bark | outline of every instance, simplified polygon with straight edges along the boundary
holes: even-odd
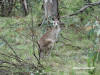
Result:
[[[100,5],[100,1],[92,3],[90,3],[82,7],[81,9],[74,13],[68,16],[72,16],[77,15],[84,12],[86,9],[94,6]]]
[[[83,0],[87,3],[91,3],[93,1],[89,0]]]
[[[43,4],[44,2],[43,6],[44,6],[45,17],[47,18],[50,17],[55,18],[53,17],[59,18],[58,3],[58,0],[44,0]]]
[[[27,1],[25,0],[21,0],[21,3],[24,11],[24,15],[27,16],[28,14],[28,8]]]

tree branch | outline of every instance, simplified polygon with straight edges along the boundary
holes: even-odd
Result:
[[[5,42],[12,51],[14,54],[14,55],[19,62],[23,61],[22,60],[17,54],[14,49],[8,42],[5,38],[4,40],[4,37],[0,36],[0,39]]]
[[[70,16],[79,15],[77,14],[83,13],[86,9],[91,7],[94,6],[100,5],[100,0],[99,2],[89,3],[76,12],[72,14],[68,15]]]
[[[1,51],[0,54],[0,55],[4,56],[10,58],[8,59],[12,58],[19,62],[20,63],[21,62],[18,58],[17,59],[15,55],[11,55],[10,53],[10,55],[2,53]]]

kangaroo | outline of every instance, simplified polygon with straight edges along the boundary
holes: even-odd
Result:
[[[58,35],[61,29],[60,28],[59,21],[53,21],[53,27],[46,32],[40,39],[38,42],[39,50],[39,58],[45,58],[43,57],[49,54],[51,49],[53,48],[54,44],[57,40]]]

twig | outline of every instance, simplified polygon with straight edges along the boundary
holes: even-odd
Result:
[[[20,64],[21,60],[20,62],[18,58],[17,59],[15,55],[8,55],[0,52],[0,55],[7,57],[12,58],[19,62]],[[24,60],[23,59],[23,61],[24,61]]]
[[[0,59],[0,64],[4,64],[3,63],[9,64],[15,67],[17,67],[17,64],[10,62],[3,60]]]
[[[11,58],[15,58],[10,55],[5,54],[0,52],[0,55],[5,56]]]
[[[0,36],[0,39],[5,42],[15,55],[17,56],[16,52],[14,50],[10,44],[9,44],[7,40],[3,39],[5,38]]]
[[[0,64],[0,67],[5,67],[9,69],[11,67],[7,66],[1,66]]]
[[[63,39],[65,40],[72,41],[70,39],[66,38],[61,34],[60,34]]]
[[[37,57],[34,49],[34,37],[35,39],[34,35],[35,36],[33,32],[34,32],[33,19],[32,8],[31,9],[31,17],[32,15],[31,19],[32,23],[31,26],[33,27],[30,27],[31,33],[32,31],[32,35],[31,38],[32,36],[32,41],[33,53],[34,56],[38,62],[39,65],[41,65],[39,58]]]
[[[8,42],[5,38],[4,40],[4,37],[0,36],[0,39],[5,42],[15,55],[16,58],[20,63],[22,60],[16,53],[14,49]]]

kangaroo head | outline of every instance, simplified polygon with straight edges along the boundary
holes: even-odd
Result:
[[[53,23],[54,28],[55,27],[59,25],[59,21],[58,20],[54,20]]]

